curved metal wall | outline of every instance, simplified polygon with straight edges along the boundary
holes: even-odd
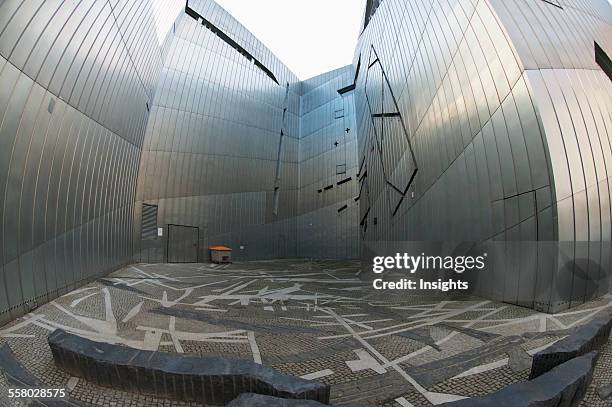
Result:
[[[134,197],[140,153],[148,118],[147,103],[151,104],[161,63],[161,55],[155,32],[154,20],[148,0],[74,1],[17,1],[0,2],[0,224],[0,321],[7,321],[80,285],[85,281],[129,262],[132,255],[132,230]]]
[[[477,292],[484,296],[553,312],[579,303],[608,290],[610,275],[610,118],[611,104],[609,80],[594,63],[593,40],[611,51],[610,12],[601,1],[559,1],[561,7],[539,0],[522,0],[510,3],[499,0],[382,0],[360,38],[354,64],[361,60],[356,96],[360,164],[368,171],[361,184],[360,216],[363,241],[533,241],[562,242],[554,245],[555,254],[542,252],[539,245],[515,252],[518,261],[490,271],[477,281]]]
[[[360,232],[364,243],[389,240],[559,241],[551,255],[537,247],[515,253],[521,260],[483,276],[477,283],[478,294],[549,311],[570,307],[610,290],[611,103],[609,81],[593,60],[593,40],[612,55],[610,10],[602,0],[580,1],[517,0],[511,6],[500,0],[386,0],[374,3],[358,45],[355,64],[300,82],[265,46],[212,0],[189,1],[190,16],[182,11],[161,47],[156,34],[158,21],[172,21],[174,16],[156,16],[154,9],[171,14],[170,0],[39,2],[15,0],[0,3],[0,240],[0,321],[10,319],[134,258],[144,261],[168,261],[168,225],[195,227],[176,231],[198,247],[197,260],[206,260],[208,244],[231,245],[237,259],[284,257],[354,257],[360,251],[355,242]],[[355,79],[357,91],[338,94]],[[161,238],[155,238],[157,226],[166,230]],[[143,222],[154,229],[140,231]],[[150,205],[143,221],[142,207]]]
[[[296,222],[298,187],[299,85],[296,77],[266,48],[230,15],[212,0],[189,1],[189,7],[199,15],[197,20],[185,13],[180,16],[164,47],[163,63],[158,92],[153,103],[142,156],[137,197],[137,210],[144,204],[158,205],[157,226],[167,229],[168,224],[198,227],[199,231],[198,246],[198,260],[207,261],[209,245],[226,245],[235,249],[234,259],[293,257],[297,255]],[[166,261],[170,245],[166,234],[160,239],[142,240],[137,259],[144,261]],[[254,63],[253,57],[276,76],[276,82]],[[137,213],[137,227],[141,223]]]

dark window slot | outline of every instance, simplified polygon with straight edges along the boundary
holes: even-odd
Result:
[[[188,4],[187,4],[185,8],[185,11],[187,15],[188,15],[197,21],[198,19],[199,21],[199,14],[189,7]]]
[[[336,91],[341,95],[342,95],[351,91],[353,91],[356,87],[356,85],[359,73],[361,66],[361,54],[359,57],[357,66],[354,78],[353,83],[338,90]]]
[[[358,63],[357,65],[355,74],[353,84],[354,86],[356,83],[360,72],[361,64],[361,53],[358,59]]]
[[[359,177],[361,173],[361,171],[362,171],[365,164],[365,156],[361,162],[359,169],[357,173],[357,177]]]
[[[368,25],[371,18],[372,18],[380,4],[382,0],[368,0],[366,4],[366,9],[364,19],[364,24],[363,28],[365,31],[365,29]]]
[[[543,1],[558,8],[563,9],[563,7],[555,1],[551,0],[541,0]]]
[[[346,178],[342,180],[337,182],[337,185],[341,185],[348,182],[352,180],[352,177],[347,177],[349,178]]]
[[[359,201],[360,197],[360,195],[356,196],[355,198],[353,198],[355,202]]]
[[[387,113],[376,113],[372,115],[372,117],[377,118],[382,118],[399,117],[401,113],[397,112],[389,112]]]
[[[194,10],[189,7],[189,3],[187,0],[185,11],[188,15],[197,20],[202,19],[202,25],[204,26],[233,48],[251,62],[253,62],[260,69],[277,84],[279,83],[272,71],[265,66],[243,47],[221,30]]]
[[[275,187],[274,189],[273,202],[273,213],[276,217],[278,215],[279,207],[279,201],[280,191],[279,187]]]
[[[337,210],[338,214],[339,213],[343,211],[348,208],[348,205],[344,204],[346,205],[344,205]]]
[[[606,74],[612,81],[612,62],[606,52],[601,48],[597,42],[594,43],[595,53],[595,58],[596,62]]]
[[[323,191],[324,190],[320,189],[319,188],[318,193],[322,193]]]
[[[351,91],[355,89],[356,88],[356,84],[354,83],[352,84],[351,84],[338,90],[337,92],[341,95],[342,95]]]
[[[327,191],[328,190],[333,188],[333,184],[329,185],[323,188],[323,190]]]
[[[360,222],[361,227],[362,226],[366,223],[368,215],[369,215],[370,208],[368,208],[366,212],[362,218]]]

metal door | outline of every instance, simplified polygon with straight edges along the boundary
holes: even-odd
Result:
[[[194,263],[198,262],[199,242],[199,228],[192,226],[168,224],[167,246],[168,260],[169,263]]]

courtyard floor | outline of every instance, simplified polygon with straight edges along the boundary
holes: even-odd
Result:
[[[58,328],[98,341],[122,344],[141,349],[253,360],[286,373],[330,384],[332,404],[352,403],[367,406],[408,406],[429,405],[493,392],[511,383],[527,380],[533,354],[565,336],[573,327],[587,321],[598,313],[612,311],[612,295],[553,316],[528,309],[478,298],[443,300],[408,295],[404,292],[374,294],[369,282],[359,279],[359,262],[275,260],[218,265],[208,264],[138,264],[127,267],[65,295],[0,329],[0,344],[8,343],[16,356],[17,363],[49,388],[66,388],[70,399],[84,405],[123,406],[188,406],[197,404],[166,400],[100,387],[68,375],[55,367],[46,339],[48,334]],[[584,406],[609,406],[612,401],[599,399],[596,388],[612,382],[612,347],[610,341],[598,362],[593,382],[583,402]],[[0,406],[27,405],[27,400],[7,399],[9,384],[4,375],[0,375]]]

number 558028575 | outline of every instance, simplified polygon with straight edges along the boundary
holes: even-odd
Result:
[[[49,388],[8,388],[8,398],[19,398],[42,399],[49,399],[62,398],[66,397],[66,390],[62,388],[55,388],[57,389]]]

